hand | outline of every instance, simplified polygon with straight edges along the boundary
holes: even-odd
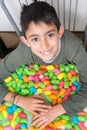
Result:
[[[41,111],[40,115],[42,116],[38,116],[38,115],[34,117],[31,125],[32,126],[36,125],[36,127],[37,127],[41,130],[43,130],[47,125],[53,121],[54,121],[55,118],[60,115],[64,113],[65,113],[65,111],[63,107],[61,107],[63,106],[59,104],[59,105],[54,106],[51,108],[50,108],[48,112],[42,113]]]
[[[36,95],[34,96],[28,97],[30,96],[24,97],[22,95],[19,99],[18,103],[16,104],[27,110],[33,114],[36,115],[40,113],[41,112],[48,112],[48,109],[51,107],[47,105],[45,105],[44,100],[41,96]]]

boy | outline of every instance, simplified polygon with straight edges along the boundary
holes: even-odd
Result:
[[[6,56],[0,64],[0,76],[1,82],[7,76],[11,74],[14,72],[16,68],[23,64],[29,64],[33,63],[42,64],[59,64],[61,63],[66,64],[71,63],[76,64],[77,67],[80,75],[80,82],[82,83],[82,87],[80,91],[74,96],[73,96],[68,100],[62,103],[51,107],[44,104],[44,102],[43,98],[39,96],[25,97],[18,95],[16,95],[14,102],[14,103],[23,108],[31,112],[36,115],[33,120],[33,121],[32,125],[37,124],[37,128],[38,126],[41,130],[44,128],[58,116],[64,113],[68,113],[71,116],[84,109],[87,105],[87,54],[83,46],[81,41],[68,31],[64,30],[64,28],[60,23],[58,19],[55,11],[53,7],[48,4],[44,2],[38,2],[30,4],[32,5],[24,6],[22,11],[21,14],[21,23],[23,34],[23,36],[21,36],[21,41],[22,41],[19,45],[13,52]],[[9,92],[6,88],[2,87],[0,87],[0,101],[3,101],[2,100],[11,102],[11,98],[15,97],[14,96],[13,94]],[[37,112],[40,112],[40,117]]]

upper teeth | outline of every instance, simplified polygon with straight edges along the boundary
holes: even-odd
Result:
[[[50,51],[49,51],[40,52],[44,55],[46,55],[50,53]]]

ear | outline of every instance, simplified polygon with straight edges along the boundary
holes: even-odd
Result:
[[[26,38],[24,36],[20,36],[21,43],[22,41],[26,46],[30,47],[30,45]]]
[[[64,32],[64,26],[61,25],[58,33],[58,37],[61,38]]]

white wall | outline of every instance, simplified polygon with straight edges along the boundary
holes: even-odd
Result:
[[[3,11],[1,7],[0,8],[0,31],[13,31],[14,30],[8,19]]]
[[[87,22],[87,0],[78,0],[77,14],[76,18],[75,31],[83,31]],[[5,2],[5,4],[10,12],[17,25],[19,28],[20,30],[20,16],[21,6],[19,4],[18,0],[4,0]],[[6,15],[3,11],[0,5],[0,31],[14,31],[14,29],[8,19]],[[64,17],[63,12],[64,14],[63,6],[64,0],[46,0],[48,2],[51,4],[53,3],[53,5],[56,9],[57,13],[60,17],[60,20],[63,25],[64,25],[64,19],[63,15]],[[69,14],[70,4],[70,0],[65,0],[65,28],[69,29],[68,28],[69,22]],[[72,3],[71,9],[70,24],[70,30],[73,30],[74,19],[75,13],[75,5],[77,0],[73,0],[71,1]],[[28,4],[32,2],[32,0],[27,0],[28,2]],[[23,4],[24,3],[26,4],[25,0],[21,0]],[[60,6],[59,7],[59,12],[58,11],[58,1]],[[46,1],[44,0],[42,0],[44,1]],[[60,12],[60,15],[59,13]]]

